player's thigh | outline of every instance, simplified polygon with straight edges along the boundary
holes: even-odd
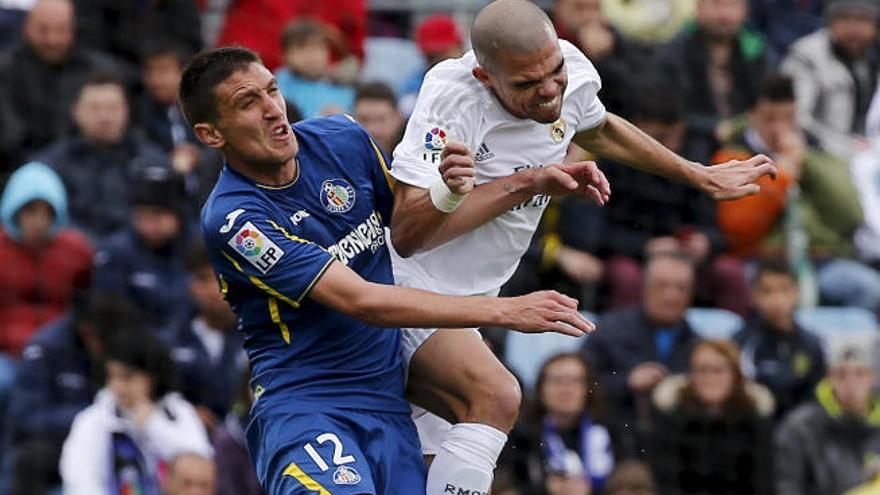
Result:
[[[482,404],[490,403],[503,409],[519,409],[520,391],[516,379],[500,362],[482,340],[478,332],[468,329],[439,329],[428,337],[417,349],[409,362],[408,387],[407,391],[409,400],[452,422],[470,421],[478,418],[466,417]],[[504,402],[510,402],[509,407],[504,407]]]
[[[358,419],[365,428],[365,435],[375,439],[368,447],[370,457],[373,461],[373,475],[377,491],[383,495],[424,495],[425,491],[427,471],[422,459],[418,434],[409,414],[393,414],[365,413]],[[367,416],[375,417],[375,422],[368,422]]]
[[[328,415],[315,413],[275,415],[257,420],[263,425],[252,425],[248,432],[251,451],[255,453],[258,475],[267,495],[382,495],[376,488],[366,446],[370,442],[355,429],[340,423]],[[261,431],[257,434],[255,430],[259,427]]]

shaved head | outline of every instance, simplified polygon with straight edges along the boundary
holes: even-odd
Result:
[[[550,41],[555,41],[557,37],[551,21],[543,10],[528,0],[496,0],[479,12],[474,22],[471,33],[471,40],[479,64],[490,71],[497,68],[499,55],[533,54],[540,51]]]
[[[71,0],[38,0],[27,15],[24,25],[23,34],[26,42],[43,62],[50,65],[56,65],[61,63],[67,55],[74,43],[75,31],[74,6]]]

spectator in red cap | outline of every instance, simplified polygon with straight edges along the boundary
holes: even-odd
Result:
[[[416,43],[426,60],[425,69],[414,74],[402,85],[400,93],[399,106],[402,113],[407,116],[410,114],[415,104],[416,98],[427,70],[444,60],[461,57],[464,53],[463,39],[460,31],[452,16],[445,14],[434,14],[421,21],[416,27],[414,38]]]

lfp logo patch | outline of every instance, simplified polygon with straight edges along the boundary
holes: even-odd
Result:
[[[440,151],[445,148],[447,141],[447,136],[445,130],[439,127],[435,127],[426,133],[425,138],[425,148],[430,151]]]
[[[320,199],[322,204],[329,213],[343,213],[349,211],[353,206],[355,202],[355,190],[345,179],[337,178],[324,181],[321,187]]]
[[[268,272],[280,259],[285,252],[261,232],[248,220],[227,243],[263,274]]]

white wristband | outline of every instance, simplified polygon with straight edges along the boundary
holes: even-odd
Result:
[[[467,195],[463,194],[453,193],[442,179],[432,183],[432,185],[429,189],[430,198],[436,209],[446,213],[450,213],[456,210],[464,200]]]

